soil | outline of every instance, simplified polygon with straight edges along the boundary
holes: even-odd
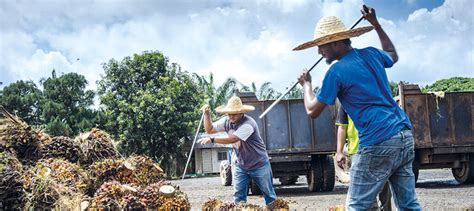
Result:
[[[421,170],[419,176],[416,188],[417,196],[422,206],[423,210],[438,210],[442,209],[457,210],[474,210],[474,184],[459,184],[453,177],[450,169],[435,169],[433,170]],[[326,210],[332,208],[344,206],[348,185],[337,182],[333,192],[308,192],[305,176],[300,176],[296,184],[291,186],[283,186],[279,183],[278,179],[274,179],[274,185],[277,196],[294,202],[289,205],[291,210],[313,209]],[[193,178],[174,181],[187,195],[194,210],[200,210],[201,206],[210,196],[225,201],[232,201],[233,191],[233,186],[222,186],[218,175],[213,177]],[[264,206],[264,201],[262,196],[248,196],[248,203],[260,205]]]

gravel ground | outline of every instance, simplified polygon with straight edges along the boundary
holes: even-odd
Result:
[[[421,170],[420,172],[416,190],[418,198],[424,210],[474,210],[474,185],[461,185],[457,183],[451,174],[451,169],[437,169],[433,170]],[[275,188],[277,195],[287,200],[295,201],[289,206],[293,210],[301,210],[305,209],[310,210],[327,210],[330,208],[344,205],[348,186],[337,182],[333,192],[315,193],[307,191],[306,177],[300,177],[296,185],[290,186],[281,186],[278,180],[274,180]],[[220,178],[216,176],[214,177],[194,178],[174,181],[188,196],[194,210],[200,210],[201,205],[210,197],[214,197],[226,201],[231,201],[233,193],[232,185],[225,187],[220,184]],[[264,199],[260,196],[249,196],[248,202],[254,204],[264,205]]]

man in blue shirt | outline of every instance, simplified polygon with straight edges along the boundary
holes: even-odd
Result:
[[[299,83],[303,86],[305,107],[309,116],[316,118],[328,104],[333,105],[337,97],[354,123],[359,133],[359,149],[352,159],[351,176],[346,205],[349,210],[362,210],[369,209],[376,196],[387,180],[389,181],[397,207],[403,210],[417,210],[421,209],[415,193],[415,182],[412,170],[412,162],[414,158],[414,143],[411,128],[411,124],[406,115],[398,106],[392,97],[385,69],[390,67],[399,59],[394,46],[387,34],[383,30],[376,17],[375,10],[364,6],[361,11],[363,16],[372,26],[351,29],[347,29],[341,21],[333,16],[321,19],[316,26],[314,40],[304,43],[293,50],[300,50],[317,46],[319,54],[323,56],[328,64],[337,60],[326,73],[320,90],[316,98],[312,92],[311,77],[306,69],[299,78]],[[373,29],[376,31],[381,42],[383,51],[372,47],[361,49],[352,48],[349,38],[358,36]]]

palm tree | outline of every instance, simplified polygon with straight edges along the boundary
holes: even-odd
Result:
[[[278,98],[278,97],[282,94],[274,90],[271,86],[271,82],[264,82],[260,87],[257,93],[258,98],[262,100],[269,100]]]
[[[250,86],[248,86],[244,84],[239,82],[240,89],[238,90],[241,92],[252,92],[256,93],[256,89],[257,90],[255,82],[252,82]]]
[[[206,98],[206,103],[210,106],[213,111],[217,106],[225,104],[226,100],[232,96],[236,87],[238,83],[236,79],[232,78],[228,78],[220,87],[216,87],[214,79],[213,73],[211,73],[207,76],[200,76],[195,73],[194,72],[193,77],[197,83]]]
[[[270,100],[278,98],[281,94],[281,93],[275,91],[271,86],[271,82],[265,82],[257,89],[255,82],[252,82],[250,87],[243,84],[240,84],[241,86],[240,92],[254,92],[256,95],[257,99],[262,100]]]

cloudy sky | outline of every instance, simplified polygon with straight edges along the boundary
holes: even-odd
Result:
[[[0,0],[0,77],[1,87],[21,79],[38,82],[40,78],[50,76],[52,68],[61,73],[76,72],[85,76],[89,82],[89,89],[95,89],[97,81],[104,72],[101,64],[113,58],[118,60],[145,51],[160,51],[185,70],[203,75],[213,72],[219,84],[229,77],[234,77],[245,84],[271,82],[273,87],[282,92],[295,81],[302,69],[311,66],[319,57],[315,48],[299,52],[290,51],[293,47],[312,38],[315,24],[322,16],[333,15],[340,17],[348,27],[360,17],[360,8],[364,3],[375,8],[381,24],[392,39],[399,53],[399,62],[388,71],[389,79],[395,81],[401,80],[426,85],[440,79],[456,76],[474,77],[474,0],[362,0],[326,1],[308,0],[260,1],[150,0],[105,0],[101,1],[89,0],[66,1],[58,0],[29,1],[23,0]],[[375,32],[371,32],[361,37],[352,39],[354,47],[374,46],[381,48]],[[322,63],[312,71],[314,85],[319,86],[328,66]],[[365,20],[361,25],[369,25]]]

